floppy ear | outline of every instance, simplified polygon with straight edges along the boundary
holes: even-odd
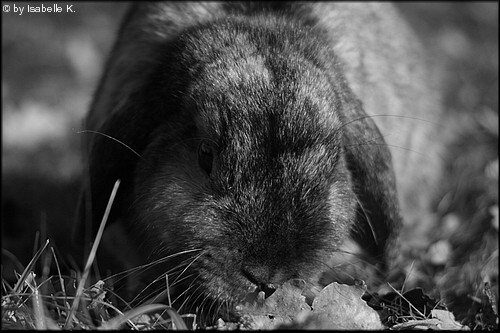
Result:
[[[355,192],[358,202],[357,212],[358,222],[353,232],[354,239],[367,250],[368,254],[372,255],[385,267],[385,259],[391,257],[387,250],[394,246],[395,240],[401,225],[401,220],[391,154],[381,133],[372,118],[365,113],[359,100],[353,98],[348,101],[346,106],[349,110],[343,124],[344,146],[348,168],[351,174]]]
[[[188,75],[182,72],[184,68],[177,68],[174,61],[169,61],[169,50],[176,49],[166,42],[165,47],[166,51],[161,53],[168,61],[153,66],[143,73],[128,80],[134,82],[133,89],[129,88],[125,92],[120,90],[121,81],[112,76],[107,85],[113,85],[115,90],[110,93],[100,91],[90,110],[85,127],[85,143],[86,163],[88,167],[79,213],[81,221],[87,230],[91,228],[94,235],[104,214],[108,200],[116,180],[120,179],[121,182],[110,213],[108,224],[128,214],[128,209],[131,205],[132,199],[135,168],[156,130],[170,118],[179,114],[183,105],[182,95],[170,94],[171,91],[183,91],[187,85]],[[164,76],[170,79],[165,80]]]
[[[120,179],[121,183],[111,209],[107,224],[117,220],[125,213],[130,201],[130,196],[133,190],[133,175],[136,164],[140,158],[140,153],[147,143],[149,133],[152,126],[146,117],[140,117],[141,113],[137,110],[140,106],[140,102],[136,102],[115,113],[99,128],[85,128],[84,137],[85,154],[84,158],[87,168],[80,200],[78,223],[76,231],[80,236],[84,235],[92,240],[104,215],[105,210],[115,182]]]
[[[108,224],[120,218],[130,206],[133,187],[133,176],[136,165],[153,132],[168,117],[179,110],[180,102],[179,98],[167,92],[183,90],[187,80],[186,74],[182,75],[182,69],[175,66],[178,61],[170,61],[172,50],[176,49],[173,45],[175,40],[164,42],[160,45],[152,43],[146,47],[141,43],[126,43],[127,35],[121,35],[108,61],[108,67],[97,90],[96,95],[84,125],[84,158],[88,168],[79,209],[78,230],[82,232],[82,226],[93,235],[97,230],[104,213],[112,189],[117,179],[122,181],[111,210]],[[156,59],[160,56],[154,54],[159,54],[164,62]]]

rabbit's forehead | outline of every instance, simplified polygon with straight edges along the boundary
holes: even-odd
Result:
[[[231,141],[239,145],[252,144],[252,142],[270,138],[288,141],[293,144],[309,138],[324,135],[330,137],[333,130],[341,127],[338,115],[341,105],[331,88],[327,77],[319,69],[306,67],[311,65],[299,62],[283,62],[281,69],[271,68],[264,58],[257,54],[240,62],[229,63],[212,68],[203,75],[193,89],[192,99],[196,104],[195,121],[199,131],[217,141],[224,140]]]

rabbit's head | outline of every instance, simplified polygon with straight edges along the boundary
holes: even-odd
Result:
[[[354,239],[381,261],[399,220],[390,155],[377,128],[348,87],[333,54],[321,32],[276,19],[251,19],[236,17],[186,31],[163,48],[155,70],[104,124],[101,131],[134,149],[141,157],[133,155],[129,148],[103,136],[96,137],[91,150],[90,172],[94,206],[98,215],[104,210],[104,196],[118,177],[124,183],[112,214],[113,219],[123,219],[149,260],[163,259],[160,270],[188,280],[190,291],[228,302],[241,300],[247,292],[274,287],[294,277],[313,282],[327,269],[331,257],[347,239]]]

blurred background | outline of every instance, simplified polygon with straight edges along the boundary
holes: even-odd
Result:
[[[19,272],[29,261],[42,240],[50,238],[60,254],[68,249],[79,189],[79,179],[82,168],[80,143],[84,134],[77,133],[81,129],[81,120],[87,110],[127,3],[121,2],[54,2],[63,7],[63,13],[2,13],[2,277],[13,277],[14,268]],[[441,296],[451,295],[464,297],[463,303],[456,302],[456,306],[469,307],[485,279],[497,286],[498,270],[498,2],[479,2],[405,3],[397,5],[420,36],[447,70],[446,111],[454,114],[461,129],[461,136],[451,148],[448,171],[453,177],[449,184],[443,184],[443,200],[436,205],[440,223],[425,242],[425,252],[415,255],[422,260],[413,269],[418,282],[423,288],[439,290]],[[6,2],[1,5],[19,6],[42,4],[38,2]],[[73,5],[74,13],[66,13],[66,4]]]
[[[2,12],[2,222],[3,276],[12,276],[11,262],[4,257],[14,255],[24,266],[28,263],[38,245],[37,241],[49,237],[58,250],[68,249],[79,190],[82,165],[80,143],[84,134],[76,133],[81,129],[81,120],[85,114],[102,71],[107,54],[110,50],[120,21],[127,4],[119,2],[74,2],[42,3],[49,6],[56,3],[64,10],[60,13],[27,13],[26,8],[22,15],[13,12],[14,6],[41,5],[42,2],[6,2],[1,4],[10,6],[12,12]],[[73,12],[66,12],[66,5],[72,5]]]

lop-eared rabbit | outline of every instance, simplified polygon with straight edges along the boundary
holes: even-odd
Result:
[[[441,175],[439,129],[441,110],[439,88],[423,47],[394,7],[389,3],[312,2],[298,3],[141,2],[132,6],[123,23],[85,122],[88,158],[88,175],[81,218],[95,231],[102,218],[115,180],[122,180],[108,220],[110,234],[123,229],[127,251],[116,255],[130,266],[144,264],[145,284],[168,274],[172,292],[184,295],[184,310],[217,308],[216,304],[234,305],[250,292],[261,290],[267,293],[289,279],[302,279],[315,287],[328,280],[351,281],[376,276],[383,280],[387,273],[398,269],[400,229],[419,223],[421,216],[428,213],[435,185]]]

